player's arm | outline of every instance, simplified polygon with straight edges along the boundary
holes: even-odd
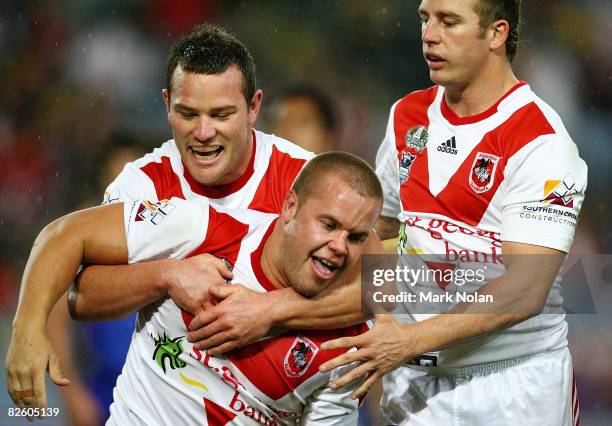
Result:
[[[74,278],[79,267],[84,262],[93,262],[105,264],[127,263],[127,244],[123,222],[123,203],[79,211],[63,217],[46,226],[37,237],[34,244],[23,275],[17,311],[13,323],[13,332],[6,359],[7,386],[13,400],[19,406],[28,405],[46,406],[45,371],[49,371],[51,379],[58,385],[66,385],[70,382],[61,375],[56,357],[46,334],[47,319],[53,307],[66,290]],[[33,390],[33,394],[28,397],[28,392]]]
[[[359,336],[338,339],[324,344],[323,349],[332,349],[344,347],[358,347],[358,351],[345,354],[321,366],[324,371],[359,360],[362,364],[331,385],[340,387],[370,372],[375,371],[353,395],[360,396],[374,382],[388,372],[393,370],[405,362],[423,353],[440,350],[463,343],[470,339],[512,326],[542,312],[554,279],[560,268],[566,253],[553,249],[520,243],[504,242],[502,247],[506,272],[498,278],[492,280],[477,291],[481,295],[492,295],[493,303],[461,303],[445,314],[436,316],[420,322],[402,325],[389,315],[376,315],[376,325],[368,332]]]
[[[180,307],[193,314],[197,314],[206,306],[209,299],[208,287],[223,285],[226,279],[232,279],[232,273],[221,259],[209,254],[203,254],[187,259],[163,259],[128,265],[91,265],[83,269],[70,288],[68,301],[71,314],[74,319],[93,321],[113,320],[126,316],[163,297],[171,297]]]
[[[72,318],[80,320],[111,320],[126,316],[163,297],[169,296],[182,308],[195,314],[209,301],[208,286],[223,285],[226,279],[232,279],[232,273],[223,262],[211,255],[204,254],[184,260],[163,259],[130,265],[90,265],[83,268],[69,292],[69,305]],[[156,190],[150,179],[133,163],[129,163],[105,192],[104,203],[141,199],[157,200]]]
[[[216,355],[248,344],[264,336],[274,327],[286,329],[303,329],[336,328],[357,324],[369,318],[370,314],[361,308],[361,282],[360,265],[358,263],[348,270],[343,278],[314,298],[305,298],[289,287],[265,293],[257,293],[238,285],[218,287],[211,290],[211,294],[222,301],[212,308],[202,312],[191,321],[188,340]],[[371,233],[364,247],[363,253],[385,253],[381,243],[376,233]]]

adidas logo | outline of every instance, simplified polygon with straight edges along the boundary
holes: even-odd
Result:
[[[454,155],[457,155],[458,152],[456,148],[456,140],[454,135],[453,137],[449,139],[437,147],[437,151],[443,152]]]

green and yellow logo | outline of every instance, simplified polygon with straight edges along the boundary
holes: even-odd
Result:
[[[183,351],[182,342],[185,336],[180,336],[173,339],[169,338],[164,332],[163,336],[155,338],[152,334],[151,336],[155,343],[155,350],[153,354],[153,358],[166,374],[166,361],[168,361],[169,366],[173,369],[182,368],[186,366],[186,362],[178,358]]]

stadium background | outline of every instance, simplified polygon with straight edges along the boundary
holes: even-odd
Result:
[[[340,111],[339,147],[359,154],[372,162],[383,133],[390,104],[404,94],[430,85],[420,47],[417,1],[266,1],[226,0],[221,2],[189,0],[177,1],[60,0],[5,2],[0,15],[0,208],[0,355],[5,358],[21,275],[34,237],[47,222],[69,211],[98,203],[101,199],[100,165],[111,148],[127,144],[149,150],[171,137],[160,92],[164,84],[166,51],[174,39],[197,23],[208,21],[223,24],[238,34],[256,58],[259,85],[264,91],[264,114],[267,97],[282,86],[297,82],[314,84],[327,92]],[[612,2],[605,0],[525,0],[522,42],[514,68],[518,77],[530,83],[537,93],[560,113],[589,167],[589,186],[573,250],[576,254],[612,252],[610,213],[612,106]],[[610,312],[596,315],[569,315],[571,347],[580,395],[582,424],[607,425],[612,417],[612,329]],[[5,390],[4,373],[0,377],[0,424],[17,424],[16,419],[8,419],[6,409],[12,404]],[[260,119],[256,127],[266,131],[266,120]],[[61,404],[54,395],[50,405]]]

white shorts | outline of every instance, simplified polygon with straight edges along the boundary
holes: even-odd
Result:
[[[466,426],[506,426],[513,425],[562,426],[579,425],[578,416],[579,408],[570,354],[567,347],[559,350],[508,360],[472,366],[452,368],[436,367],[401,367],[383,377],[384,392],[381,402],[381,409],[384,421],[389,425]]]

